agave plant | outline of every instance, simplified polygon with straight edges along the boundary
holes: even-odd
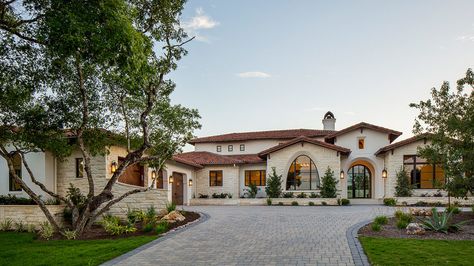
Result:
[[[421,221],[423,226],[425,227],[425,229],[437,232],[441,232],[446,234],[450,231],[456,231],[460,230],[461,226],[467,222],[469,221],[463,221],[455,224],[451,224],[451,220],[453,212],[453,210],[439,214],[436,208],[432,208],[432,216]]]

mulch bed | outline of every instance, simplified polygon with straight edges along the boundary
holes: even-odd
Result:
[[[156,233],[153,229],[151,232],[142,232],[142,223],[137,223],[137,228],[136,232],[132,233],[125,234],[119,235],[111,235],[106,232],[105,231],[102,226],[98,225],[93,225],[90,230],[86,232],[78,239],[85,240],[110,239],[115,239],[126,238],[136,236],[149,236],[156,235]],[[169,223],[167,232],[172,230],[176,228],[187,224],[196,220],[200,218],[200,214],[195,212],[183,211],[179,211],[185,218],[185,220],[180,222]],[[63,239],[65,238],[58,234],[51,239]]]
[[[425,235],[409,235],[406,233],[406,229],[398,229],[396,226],[396,218],[394,217],[388,219],[388,223],[382,226],[382,230],[378,232],[372,231],[371,224],[369,224],[361,228],[358,233],[363,236],[377,237],[394,238],[402,238],[425,239],[453,240],[474,240],[474,212],[462,212],[458,214],[453,214],[451,221],[452,223],[456,223],[468,220],[468,222],[461,226],[461,230],[457,232],[451,232],[447,234],[429,231],[427,230]],[[419,219],[425,219],[422,217],[417,217],[412,221],[415,222],[420,223]]]

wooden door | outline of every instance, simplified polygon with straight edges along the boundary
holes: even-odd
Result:
[[[144,167],[138,164],[133,164],[135,165],[129,165],[125,171],[119,178],[118,181],[122,183],[127,184],[138,186],[144,186]],[[119,157],[118,162],[119,160],[119,165],[123,162],[123,158]]]
[[[183,179],[183,175],[178,173],[173,173],[173,180],[174,178],[172,185],[172,202],[177,205],[183,205],[183,198],[184,190]]]

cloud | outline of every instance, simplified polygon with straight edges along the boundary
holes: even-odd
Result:
[[[199,32],[202,30],[207,30],[212,29],[219,25],[220,23],[209,16],[205,14],[204,10],[201,8],[197,8],[195,15],[191,19],[187,21],[182,23],[183,29],[191,36],[195,36],[198,41],[206,42],[210,42],[208,37],[204,36]]]
[[[346,115],[352,116],[356,115],[356,113],[352,111],[346,111],[342,113]]]
[[[256,71],[252,72],[242,72],[237,74],[238,77],[243,78],[267,78],[271,77],[271,75],[267,73],[263,72]]]
[[[470,35],[463,35],[465,36],[460,36],[456,38],[456,40],[465,41],[474,41],[474,35],[468,36]]]

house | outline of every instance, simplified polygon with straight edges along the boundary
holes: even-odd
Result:
[[[113,212],[120,213],[129,208],[154,206],[159,208],[164,206],[168,201],[181,205],[190,205],[193,198],[210,197],[214,194],[226,193],[234,198],[244,197],[249,184],[254,183],[260,188],[257,197],[265,197],[266,181],[273,168],[282,176],[282,187],[285,192],[306,193],[318,193],[322,176],[329,167],[338,179],[338,197],[353,199],[380,199],[394,196],[396,183],[396,173],[404,167],[410,177],[410,183],[415,187],[414,195],[437,192],[436,187],[444,183],[443,169],[438,165],[432,165],[417,155],[417,148],[427,144],[426,136],[417,136],[398,142],[394,142],[402,133],[395,130],[362,122],[340,130],[336,130],[336,119],[333,113],[327,112],[322,119],[323,129],[296,129],[235,133],[196,138],[189,142],[194,145],[195,151],[178,154],[168,161],[161,170],[138,165],[131,166],[119,179],[114,189],[118,195],[137,187],[152,187],[148,192],[132,195],[114,207]],[[25,156],[37,178],[53,191],[65,196],[71,183],[87,192],[87,182],[82,171],[82,157],[80,151],[75,151],[67,159],[59,160],[47,152],[30,153]],[[98,155],[92,158],[92,169],[97,187],[103,187],[126,154],[126,148],[118,146],[111,146],[105,155]],[[27,196],[15,183],[9,175],[5,160],[0,160],[0,194],[11,194],[19,196]],[[19,157],[14,163],[17,171],[35,191],[47,197],[36,185],[32,184]]]

